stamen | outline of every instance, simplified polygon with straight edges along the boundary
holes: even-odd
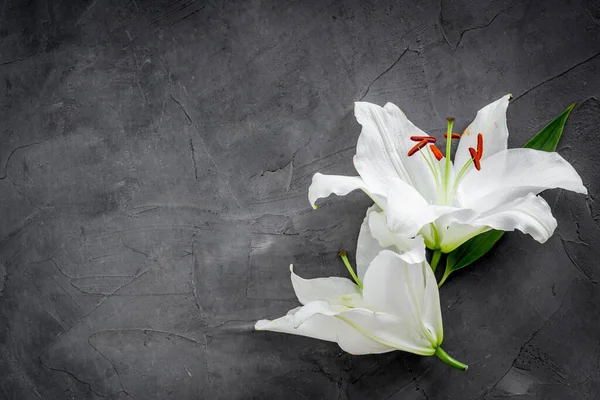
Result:
[[[438,140],[434,137],[430,136],[412,136],[411,135],[410,140],[417,142],[419,142],[425,140],[430,143],[434,143]]]
[[[471,157],[474,163],[475,167],[478,171],[481,169],[479,156],[477,152],[474,148],[470,147],[469,150]]]
[[[477,154],[479,159],[481,159],[483,154],[483,137],[481,133],[479,133],[477,137]]]
[[[459,140],[461,138],[460,134],[456,133],[452,133],[451,138],[453,140]],[[447,138],[447,133],[444,133],[444,138],[448,139]]]
[[[430,147],[431,150],[438,162],[439,161],[443,158],[443,155],[439,149],[433,144],[431,144]]]
[[[440,190],[440,181],[438,177],[441,173],[440,169],[440,165],[435,163],[432,156],[431,152],[426,151],[426,146],[424,152],[422,148],[419,152],[423,157],[427,165],[434,177],[436,185],[436,191],[439,192]],[[434,144],[430,146],[435,146]]]
[[[412,148],[408,151],[408,155],[409,157],[413,155],[418,151],[424,147],[428,144],[428,142],[427,140],[423,140],[418,143]]]

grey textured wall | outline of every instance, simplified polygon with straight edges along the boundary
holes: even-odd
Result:
[[[600,7],[597,1],[430,1],[350,2],[141,0],[46,1],[0,0],[0,399],[279,399],[594,399],[600,390],[600,249],[599,160],[600,144]],[[458,128],[465,128],[480,107],[510,91],[514,96],[508,115],[511,146],[519,146],[574,101],[579,102],[566,127],[559,151],[582,175],[589,197],[556,191],[545,193],[560,224],[555,235],[544,246],[519,233],[506,234],[492,253],[475,266],[454,275],[441,291],[447,351],[471,365],[467,374],[452,370],[437,360],[400,353],[357,357],[342,353],[336,345],[300,337],[251,331],[255,319],[279,316],[296,305],[287,268],[291,261],[304,277],[346,275],[336,252],[353,248],[368,199],[361,193],[326,200],[316,212],[309,207],[307,189],[313,172],[354,174],[351,160],[360,128],[353,116],[353,101],[396,102],[418,126],[435,135],[444,132],[446,116],[456,116]]]

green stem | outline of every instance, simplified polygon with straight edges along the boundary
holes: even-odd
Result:
[[[468,369],[468,365],[465,364],[453,358],[440,347],[437,347],[435,354],[438,358],[439,358],[445,363],[453,367],[462,371],[466,371]]]
[[[445,200],[446,204],[448,201],[447,194],[450,177],[450,167],[451,163],[450,159],[451,155],[452,130],[454,122],[454,118],[450,117],[446,119],[448,123],[447,125],[446,152],[445,157],[446,161],[445,168],[444,188]]]
[[[434,273],[436,271],[438,264],[440,260],[441,256],[442,253],[440,249],[435,249],[433,253],[430,265]]]
[[[362,291],[363,287],[362,283],[357,276],[354,271],[347,257],[347,251],[343,250],[338,253],[339,257],[340,256],[344,263],[347,269],[354,280]]]
[[[440,288],[444,283],[451,273],[453,271],[446,269],[439,283],[438,284],[438,288]]]

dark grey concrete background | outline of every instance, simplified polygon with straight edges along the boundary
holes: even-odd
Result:
[[[600,7],[598,1],[428,1],[352,2],[137,0],[50,1],[0,0],[0,398],[5,399],[277,399],[595,399],[600,391],[600,250],[600,179]],[[571,103],[577,101],[559,150],[581,172],[589,197],[556,191],[545,194],[560,224],[556,234],[544,246],[519,233],[506,234],[493,252],[473,267],[454,275],[441,290],[446,350],[471,366],[467,373],[456,372],[435,359],[399,353],[356,357],[345,354],[334,344],[282,334],[252,332],[255,319],[280,316],[296,305],[287,267],[293,261],[302,277],[346,275],[336,252],[353,248],[368,199],[361,193],[326,200],[316,212],[309,207],[307,189],[313,172],[354,174],[351,160],[360,128],[353,115],[353,101],[396,102],[420,128],[440,135],[450,114],[463,129],[482,106],[508,92],[515,94],[508,115],[511,146],[519,146]]]

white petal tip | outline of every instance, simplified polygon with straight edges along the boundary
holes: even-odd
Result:
[[[270,320],[260,320],[256,322],[255,326],[255,330],[258,331],[266,330],[268,326],[271,322]]]
[[[289,267],[290,272],[293,273],[293,264],[290,264]]]

